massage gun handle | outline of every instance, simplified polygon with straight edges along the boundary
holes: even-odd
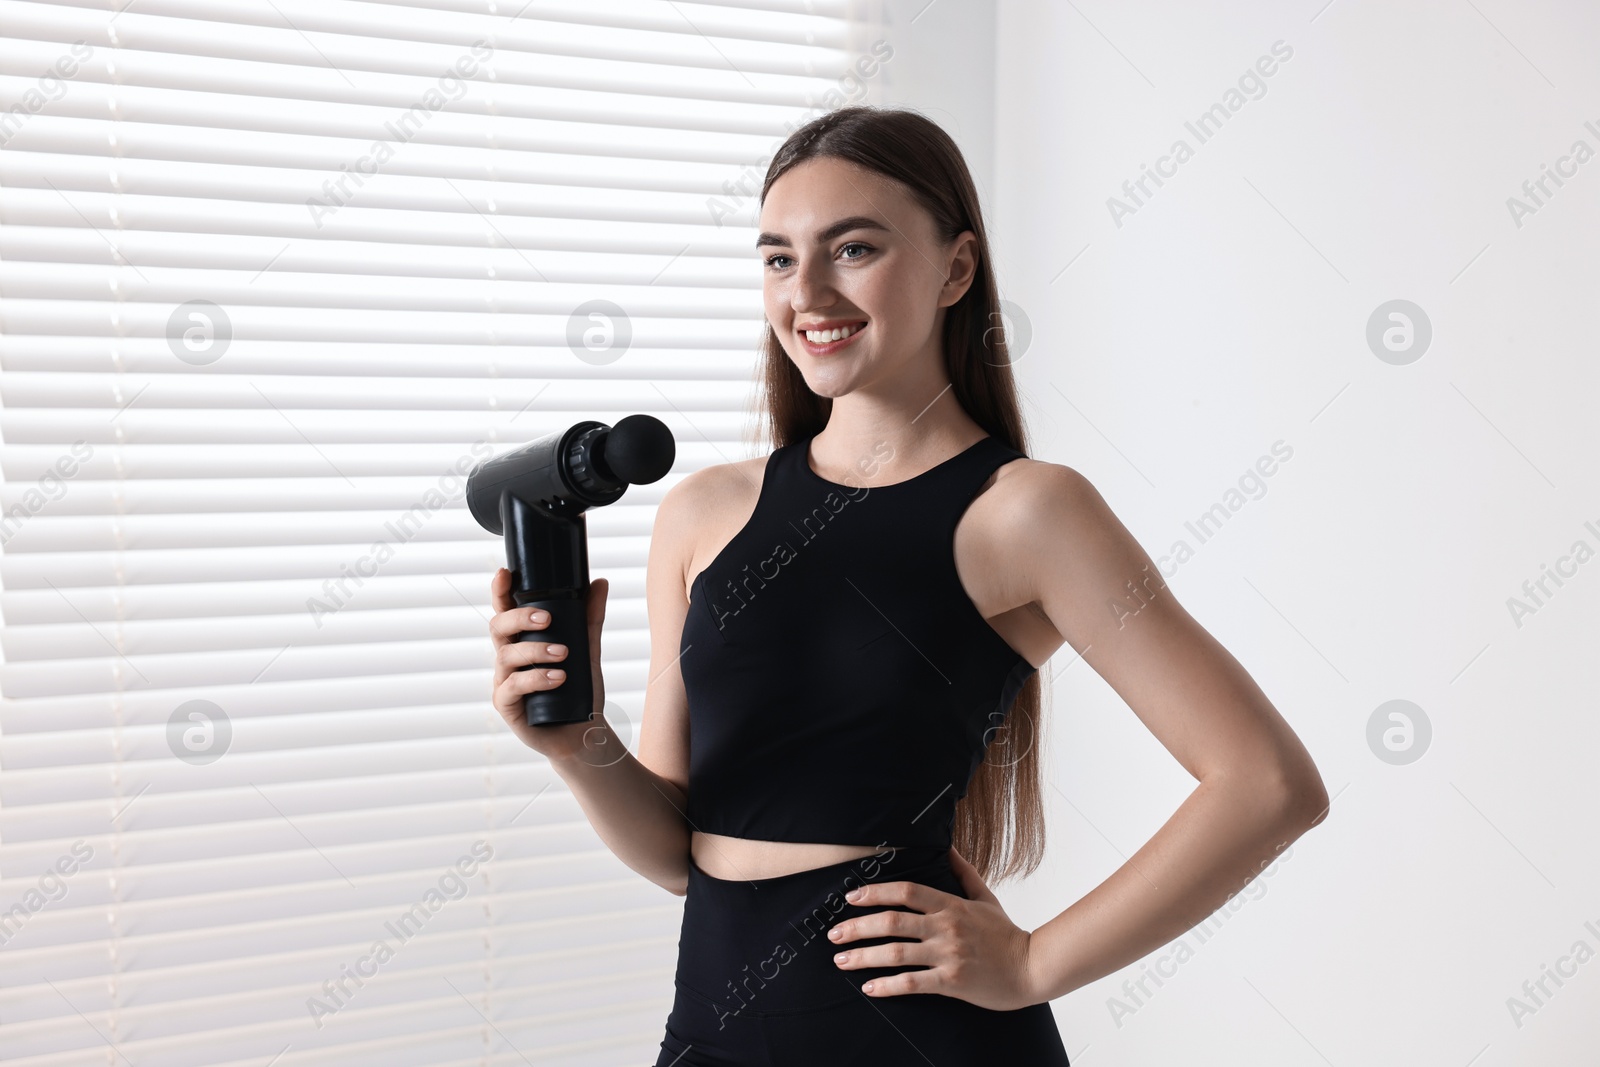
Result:
[[[586,601],[574,596],[538,597],[530,592],[513,590],[513,601],[519,607],[537,607],[549,612],[551,622],[542,629],[520,632],[516,641],[532,641],[565,645],[568,651],[563,659],[550,663],[529,664],[517,670],[561,668],[567,676],[551,689],[528,692],[523,699],[525,720],[530,726],[555,725],[593,720],[594,693],[590,659]]]

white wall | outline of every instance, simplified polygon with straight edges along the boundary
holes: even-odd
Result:
[[[980,195],[986,206],[994,202],[996,74],[995,70],[997,19],[993,3],[970,0],[878,0],[875,13],[881,24],[880,34],[894,47],[894,57],[882,65],[882,77],[869,96],[870,102],[912,106],[936,122],[956,141],[967,161]]]
[[[1600,1038],[1600,871],[1595,853],[1600,556],[1564,564],[1573,574],[1535,603],[1521,588],[1576,547],[1600,552],[1594,341],[1600,159],[1589,159],[1518,223],[1506,201],[1581,142],[1600,152],[1600,9],[1576,0],[1368,3],[1067,3],[937,1],[896,44],[897,99],[950,110],[965,151],[994,150],[972,164],[984,179],[1004,295],[1026,313],[1033,341],[1018,363],[1036,455],[1083,471],[1154,557],[1186,540],[1194,557],[1166,564],[1172,591],[1250,670],[1312,751],[1335,800],[1330,817],[1244,892],[1212,938],[1184,937],[1194,955],[1174,963],[1178,943],[1054,1003],[1074,1064],[1587,1065]],[[1067,650],[1053,661],[1049,859],[1026,885],[1000,887],[1014,920],[1036,927],[1099,883],[1159,827],[1194,784],[1112,691]],[[1433,330],[1427,351],[1409,363],[1380,360],[1366,338],[1369,317],[1396,298],[1420,306]],[[1419,706],[1433,733],[1412,763],[1389,763],[1368,735],[1379,705],[1399,698]],[[1294,451],[1204,544],[1185,529],[1279,441]],[[1187,127],[1279,43],[1291,54],[1204,144]],[[1194,154],[1138,205],[1121,188],[1182,138]],[[988,70],[995,70],[992,134],[970,107]],[[993,55],[961,40],[987,14],[997,19]],[[1136,998],[1123,990],[1161,958],[1169,977]],[[1116,223],[1107,201],[1116,195],[1137,209]],[[1561,986],[1540,975],[1572,952]],[[1537,609],[1514,619],[1509,597]]]

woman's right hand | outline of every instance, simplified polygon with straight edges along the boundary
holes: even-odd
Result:
[[[550,678],[550,671],[559,671],[567,652],[551,653],[547,642],[535,640],[516,640],[519,633],[541,630],[550,624],[549,614],[541,609],[516,606],[511,595],[511,573],[501,566],[491,580],[491,602],[496,612],[490,620],[490,631],[495,650],[495,662],[491,698],[496,709],[523,743],[553,760],[579,756],[585,749],[604,750],[607,738],[589,735],[595,731],[610,732],[598,710],[592,720],[556,725],[530,726],[526,720],[522,699],[526,693],[554,688],[565,681],[565,672]],[[603,706],[603,683],[599,671],[599,633],[609,583],[603,578],[591,581],[588,614],[592,674],[598,705]],[[527,664],[537,665],[525,670],[516,669]]]

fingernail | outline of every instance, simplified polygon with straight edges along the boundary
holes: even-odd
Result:
[[[557,644],[549,644],[547,647],[547,652],[552,655],[565,655],[567,650],[565,645]]]
[[[541,623],[545,621],[549,618],[548,613],[542,610],[536,610],[530,613],[530,619],[532,622]]]
[[[553,679],[560,679],[565,677],[565,671],[558,669],[553,669],[548,671],[548,676]]]

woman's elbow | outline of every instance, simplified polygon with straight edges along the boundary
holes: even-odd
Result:
[[[1325,820],[1331,802],[1322,778],[1314,765],[1308,760],[1301,764],[1284,770],[1274,778],[1274,792],[1281,818],[1302,834]]]

